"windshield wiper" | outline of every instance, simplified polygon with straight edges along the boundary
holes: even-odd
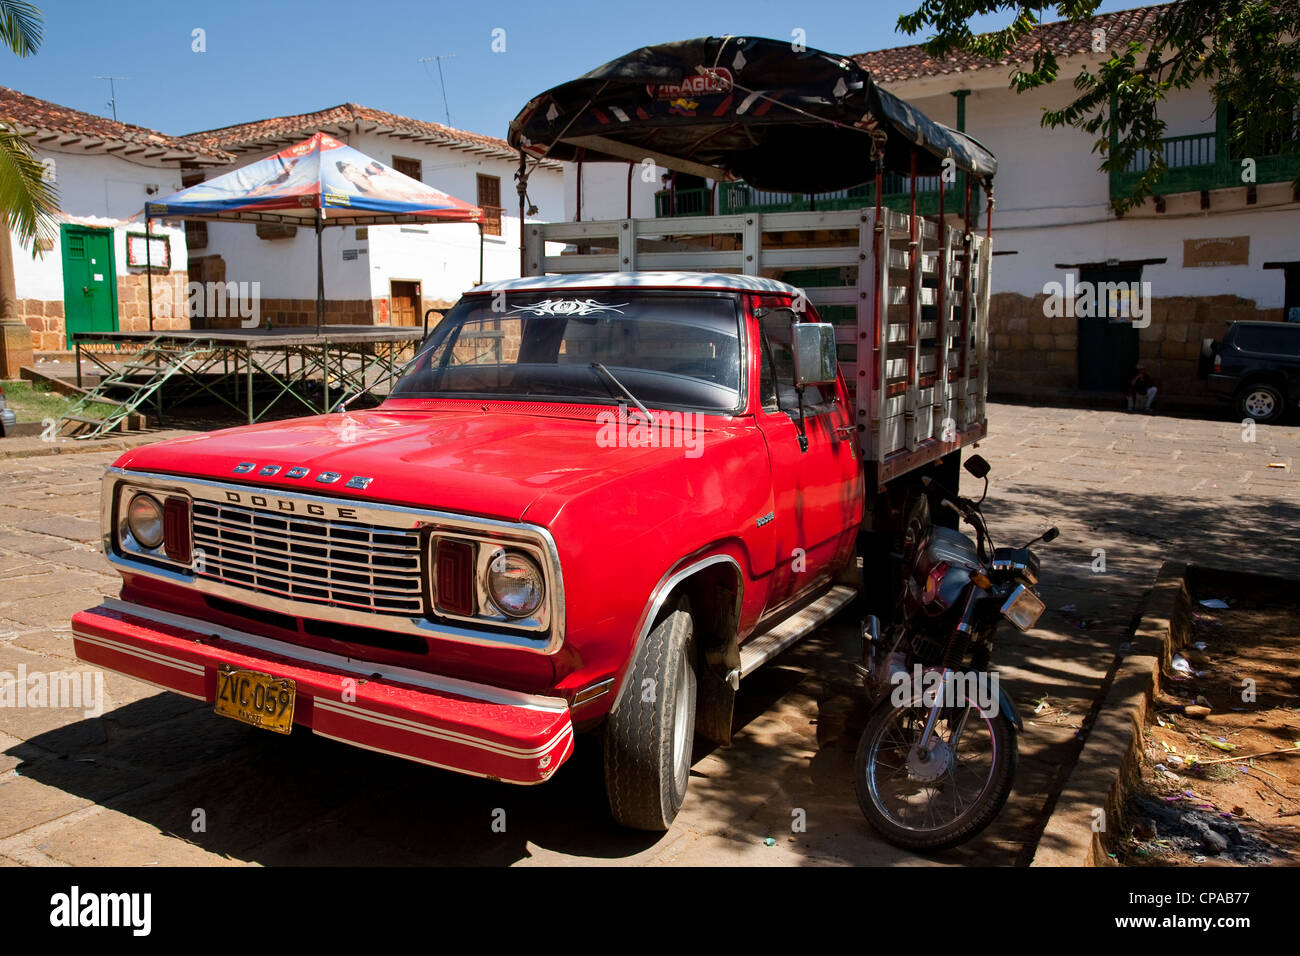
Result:
[[[591,367],[606,376],[643,414],[648,424],[653,424],[654,420],[650,412],[642,403],[605,365],[597,362],[592,362]]]

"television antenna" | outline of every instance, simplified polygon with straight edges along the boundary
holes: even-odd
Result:
[[[447,126],[451,126],[451,123],[447,98],[445,84],[441,62],[444,59],[454,58],[455,54],[418,58],[417,62],[424,64],[431,61],[436,62],[444,104],[444,112]]]
[[[131,77],[121,76],[98,75],[94,78],[110,81],[110,99],[107,104],[112,111],[113,119],[117,121],[115,86],[115,81],[120,80],[127,80]]]

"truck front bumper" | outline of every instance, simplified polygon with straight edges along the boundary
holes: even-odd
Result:
[[[225,665],[296,681],[294,722],[330,739],[446,769],[517,784],[544,782],[573,752],[573,732],[567,702],[561,698],[537,696],[407,669],[369,663],[221,627],[195,619],[111,599],[73,616],[74,651],[81,660],[199,700],[215,703],[217,669]]]

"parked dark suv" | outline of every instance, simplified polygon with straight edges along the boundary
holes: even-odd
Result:
[[[1276,322],[1237,322],[1231,324],[1221,341],[1204,340],[1202,352],[1201,375],[1207,379],[1210,390],[1223,398],[1233,401],[1241,417],[1264,423],[1278,422],[1300,399],[1300,325]]]

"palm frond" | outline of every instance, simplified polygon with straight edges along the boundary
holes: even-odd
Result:
[[[0,0],[0,40],[18,56],[25,57],[34,54],[39,48],[43,40],[43,18],[38,8],[26,0]]]
[[[56,187],[45,179],[45,167],[36,157],[29,142],[11,125],[0,122],[0,208],[7,218],[13,234],[24,244],[32,244],[35,253],[37,239],[53,242],[57,235],[57,223],[54,217],[58,210],[58,199]]]

